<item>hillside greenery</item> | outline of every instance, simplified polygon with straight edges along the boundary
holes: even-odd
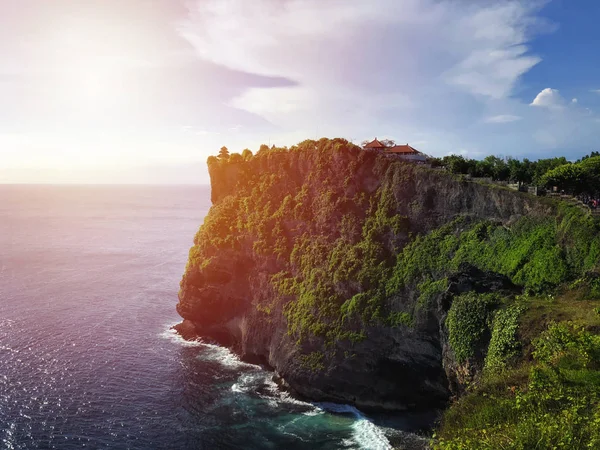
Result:
[[[522,160],[514,158],[503,158],[491,155],[481,160],[470,159],[459,155],[452,155],[441,158],[433,158],[429,161],[435,167],[443,167],[451,173],[456,174],[469,175],[473,177],[487,177],[493,180],[535,185],[551,189],[555,187],[560,191],[575,195],[586,194],[595,197],[600,196],[600,152],[592,152],[576,162],[571,163],[564,157],[556,157],[531,161],[526,158]]]
[[[410,332],[420,318],[439,308],[439,299],[448,294],[450,277],[466,265],[507,277],[521,294],[467,292],[453,297],[444,322],[450,347],[459,365],[481,358],[483,368],[460,398],[446,410],[431,444],[438,449],[471,449],[600,448],[600,229],[597,220],[579,209],[557,201],[548,202],[554,214],[519,218],[510,224],[463,214],[427,230],[414,222],[395,191],[410,180],[430,171],[363,151],[342,139],[305,141],[291,148],[262,147],[258,152],[231,153],[225,148],[207,161],[212,174],[235,169],[238,176],[234,195],[224,196],[213,208],[196,236],[188,264],[209,267],[211,252],[239,249],[251,242],[253,252],[268,259],[279,271],[269,279],[287,322],[288,332],[300,346],[314,338],[322,339],[330,348],[340,341],[358,342],[366,338],[372,326],[396,327]],[[556,184],[572,190],[594,190],[600,173],[600,157],[592,156],[572,165],[564,157],[534,162],[489,158],[476,162],[459,157],[447,157],[433,163],[454,172],[545,185]],[[356,179],[363,165],[371,165],[380,186],[371,194]],[[314,352],[306,354],[304,363],[316,371],[324,369],[326,354]],[[294,165],[313,164],[309,179],[299,179],[294,173]],[[267,315],[273,311],[271,305],[256,305],[257,310]]]

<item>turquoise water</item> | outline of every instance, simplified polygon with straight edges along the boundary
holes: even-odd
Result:
[[[175,311],[178,287],[195,231],[210,207],[208,187],[96,187],[0,186],[0,447],[11,449],[49,448],[174,449],[219,449],[238,448],[259,449],[418,448],[420,440],[402,430],[413,428],[414,416],[366,416],[351,406],[301,402],[278,390],[269,373],[257,366],[244,363],[226,349],[207,343],[183,341],[169,329],[179,318]]]

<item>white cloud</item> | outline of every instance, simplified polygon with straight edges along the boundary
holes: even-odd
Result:
[[[577,98],[573,98],[571,101],[571,103],[576,104],[578,103],[578,99]]]
[[[506,97],[512,90],[517,79],[535,65],[540,62],[540,58],[526,55],[527,50],[525,46],[519,45],[510,48],[502,49],[487,49],[474,51],[463,61],[449,71],[449,81],[464,88],[470,92],[496,98]]]
[[[539,57],[529,54],[528,39],[539,30],[540,19],[535,16],[537,8],[517,0],[476,2],[444,0],[374,0],[370,2],[359,0],[287,0],[256,0],[250,4],[244,0],[197,0],[191,3],[189,17],[179,25],[179,33],[192,44],[202,58],[231,68],[264,75],[282,76],[298,82],[297,88],[254,89],[233,100],[233,105],[264,116],[278,124],[285,123],[285,116],[296,114],[298,109],[316,108],[334,122],[344,111],[362,109],[363,113],[352,114],[355,121],[366,119],[381,123],[381,117],[390,117],[390,109],[403,112],[412,119],[417,116],[412,107],[422,108],[424,101],[449,105],[457,95],[482,97],[481,101],[506,98],[510,95],[520,76],[540,61]]]
[[[595,93],[600,94],[600,89],[595,89],[591,90],[591,92]]]
[[[530,105],[533,106],[545,108],[552,109],[556,110],[564,108],[565,104],[565,99],[562,97],[557,89],[545,88],[537,95]]]
[[[253,88],[248,90],[231,101],[231,106],[250,111],[263,116],[277,115],[301,111],[305,113],[311,111],[318,107],[318,100],[314,95],[313,91],[303,87],[298,88],[286,87],[278,88]],[[263,95],[267,91],[272,95]]]
[[[504,115],[498,115],[489,117],[484,120],[487,123],[508,123],[520,120],[523,118],[521,116],[506,114]]]
[[[468,149],[471,156],[506,152],[507,148],[514,149],[513,157],[550,148],[571,148],[582,143],[573,137],[573,125],[579,122],[586,139],[598,134],[589,121],[582,123],[579,109],[555,89],[544,89],[532,102],[538,111],[514,96],[520,77],[541,60],[531,50],[529,41],[549,28],[537,14],[544,1],[490,0],[475,2],[464,0],[331,0],[257,0],[250,4],[243,0],[194,0],[189,3],[189,15],[178,27],[179,33],[194,47],[201,58],[233,69],[264,75],[283,77],[296,83],[290,87],[254,87],[233,95],[226,104],[262,117],[277,127],[270,137],[281,142],[284,136],[314,137],[339,135],[359,139],[387,135],[401,142],[427,141],[420,150],[439,156],[453,149]],[[560,117],[541,113],[549,110],[561,110]],[[485,124],[504,124],[495,128]]]

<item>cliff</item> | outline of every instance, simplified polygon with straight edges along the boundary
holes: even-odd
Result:
[[[229,346],[246,359],[273,367],[282,383],[303,398],[350,403],[366,409],[424,409],[441,407],[476,379],[486,365],[508,365],[515,350],[493,342],[498,339],[493,320],[497,312],[511,310],[518,295],[542,293],[596,270],[600,250],[597,227],[593,220],[549,200],[454,177],[440,170],[417,166],[377,152],[365,151],[341,139],[304,142],[289,149],[264,150],[252,157],[209,158],[213,206],[195,238],[181,286],[177,310],[184,320],[177,328],[186,337],[204,336]]]

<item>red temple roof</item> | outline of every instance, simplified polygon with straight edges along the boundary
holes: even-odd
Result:
[[[386,149],[386,153],[408,154],[419,154],[421,153],[409,145],[407,144],[405,145],[397,145],[393,147]]]
[[[365,149],[369,148],[370,149],[384,149],[387,147],[376,138],[373,141],[365,145]]]

